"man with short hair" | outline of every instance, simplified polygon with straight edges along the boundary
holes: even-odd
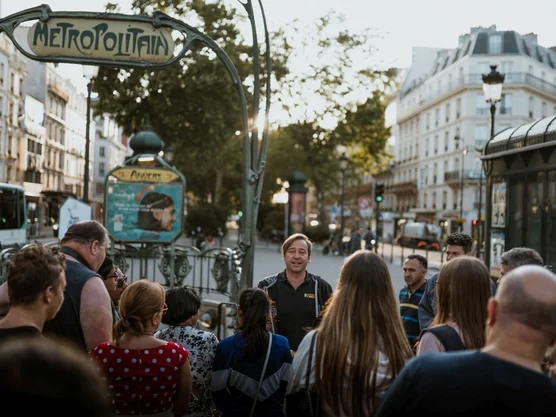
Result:
[[[437,309],[437,299],[436,288],[438,273],[430,278],[427,282],[426,287],[418,308],[418,317],[421,331],[429,327],[433,320]],[[457,257],[465,255],[472,256],[473,240],[469,235],[457,232],[449,235],[445,241],[446,247],[446,261],[448,262]]]
[[[556,275],[542,267],[528,265],[516,268],[505,276],[496,294],[488,303],[488,315],[485,347],[479,351],[474,350],[417,356],[409,361],[395,380],[376,412],[375,417],[407,415],[427,415],[442,416],[465,415],[489,415],[495,410],[497,414],[511,416],[545,416],[554,415],[554,399],[556,395],[556,383],[540,369],[546,349],[553,344],[556,337]]]
[[[53,318],[60,308],[64,299],[64,290],[66,285],[65,272],[65,257],[58,249],[39,246],[35,246],[20,250],[12,258],[7,280],[10,303],[8,312],[0,321],[0,343],[16,337],[29,337],[40,336],[46,321]]]
[[[107,231],[101,223],[92,220],[78,222],[71,225],[61,241],[62,251],[65,255],[66,261],[65,275],[67,284],[64,293],[64,300],[60,309],[54,318],[46,322],[43,329],[44,335],[51,335],[69,340],[80,349],[88,352],[101,343],[112,339],[112,332],[113,320],[110,296],[100,276],[96,271],[100,268],[105,258],[109,240]],[[4,283],[0,288],[0,311],[9,305],[8,286]]]
[[[497,284],[499,285],[503,276],[507,274],[510,271],[520,266],[529,265],[534,265],[543,266],[544,262],[543,259],[538,252],[533,249],[524,247],[516,247],[503,253],[501,256],[501,269]]]
[[[272,312],[271,316],[273,332],[282,335],[288,339],[292,350],[296,351],[301,341],[307,332],[307,328],[315,327],[321,312],[332,293],[332,287],[320,277],[305,271],[311,258],[312,244],[308,237],[300,233],[289,236],[282,245],[282,253],[286,266],[285,270],[275,275],[265,278],[259,282],[258,287],[268,294],[272,303]]]
[[[407,285],[401,290],[399,294],[400,312],[405,332],[411,347],[415,354],[415,343],[419,340],[420,330],[418,315],[418,307],[424,293],[427,281],[426,278],[428,263],[426,258],[417,254],[410,254],[404,263],[403,272],[404,270],[404,279]]]

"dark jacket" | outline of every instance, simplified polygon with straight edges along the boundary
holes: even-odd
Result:
[[[291,348],[295,351],[309,328],[317,327],[319,316],[333,291],[329,283],[318,276],[307,272],[304,283],[295,291],[287,280],[285,270],[278,274],[265,278],[259,282],[258,287],[268,294],[273,304],[271,317],[272,321],[273,332],[285,336],[289,341]],[[290,320],[291,312],[295,312],[295,320]]]

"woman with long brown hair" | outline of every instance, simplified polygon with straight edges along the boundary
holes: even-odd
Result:
[[[438,304],[437,313],[430,327],[422,332],[417,351],[417,355],[429,352],[442,352],[454,350],[479,349],[483,347],[485,342],[485,329],[487,317],[487,307],[488,301],[491,296],[490,277],[488,270],[482,261],[474,257],[468,256],[461,256],[443,265],[439,273],[437,286]]]
[[[363,250],[356,252],[347,259],[341,270],[337,288],[326,307],[319,327],[305,336],[294,358],[291,381],[288,387],[288,395],[304,389],[308,367],[310,370],[308,390],[318,392],[323,416],[349,416],[360,417],[372,415],[384,393],[406,363],[413,355],[405,334],[387,265],[379,256],[370,251]],[[310,348],[315,337],[314,349]]]

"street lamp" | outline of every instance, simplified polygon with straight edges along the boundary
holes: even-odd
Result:
[[[464,190],[464,160],[465,156],[467,153],[467,147],[463,147],[462,158],[461,166],[460,181],[461,181],[460,186],[460,232],[463,232],[463,212]],[[454,140],[463,142],[463,140],[460,136],[456,136],[455,135]]]
[[[90,135],[91,103],[92,81],[99,71],[97,66],[82,65],[83,75],[87,80],[87,102],[86,127],[85,138],[86,138],[85,151],[84,183],[83,201],[88,204],[89,202],[89,192],[90,174],[89,170],[90,150]]]
[[[490,104],[490,139],[494,138],[495,121],[496,103],[501,100],[502,88],[505,77],[505,75],[498,72],[496,65],[492,65],[490,74],[482,75],[483,83],[483,89],[486,102]],[[482,215],[482,201],[483,179],[483,164],[481,163],[480,173],[479,192],[478,223],[479,227],[478,232],[478,242],[479,250],[477,251],[478,257],[481,257],[481,252],[483,240],[483,224],[481,219]],[[485,148],[484,146],[480,149],[480,153],[483,154]]]
[[[339,159],[340,169],[342,174],[341,187],[340,210],[340,239],[339,246],[340,254],[343,255],[344,253],[343,241],[344,231],[344,200],[345,178],[345,172],[347,168],[349,162],[349,158],[347,157],[345,152],[343,152]]]

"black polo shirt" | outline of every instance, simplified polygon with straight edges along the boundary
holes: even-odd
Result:
[[[306,333],[317,325],[317,320],[324,305],[332,293],[332,288],[328,283],[317,276],[307,273],[305,279],[296,290],[287,279],[285,271],[260,282],[258,286],[267,292],[272,302],[272,315],[274,332],[284,336],[289,340],[290,348],[295,351]]]

